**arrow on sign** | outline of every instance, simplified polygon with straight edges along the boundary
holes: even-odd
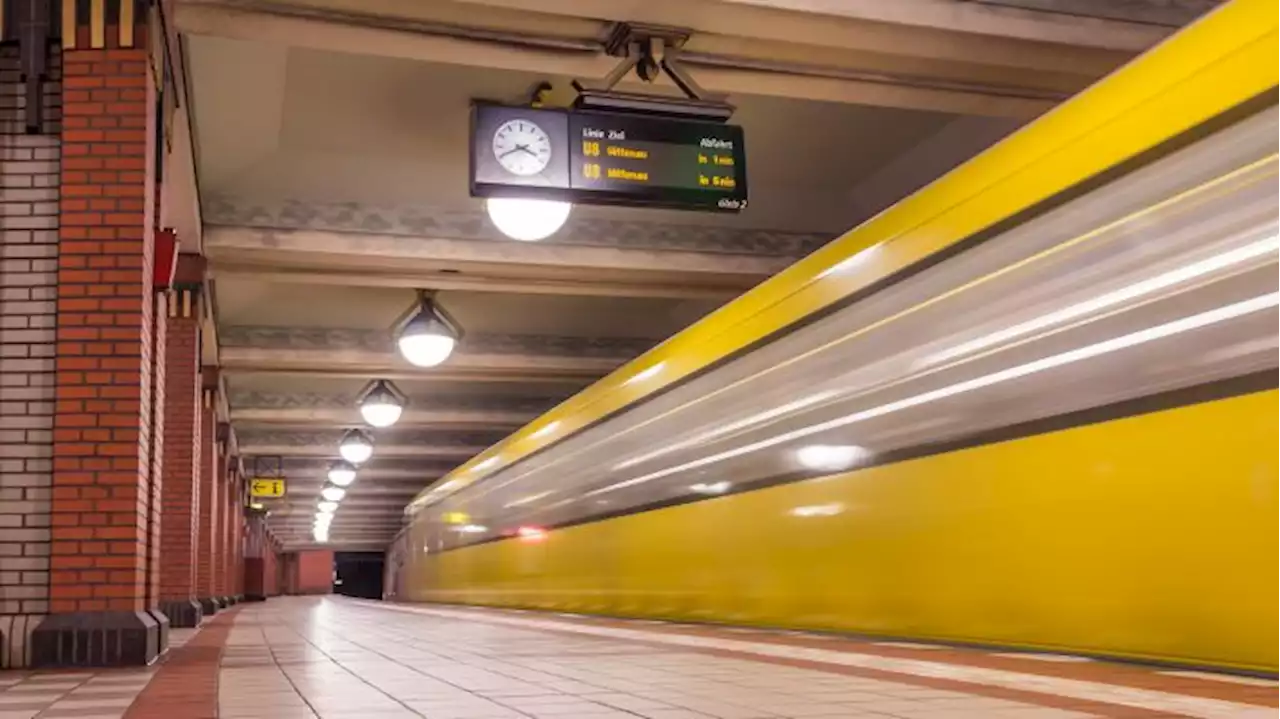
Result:
[[[274,498],[283,497],[285,493],[285,481],[280,478],[253,478],[250,484],[251,496],[257,498]]]

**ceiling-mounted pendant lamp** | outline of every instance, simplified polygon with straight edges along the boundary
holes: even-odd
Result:
[[[563,201],[527,198],[491,197],[486,200],[486,210],[492,222],[507,237],[521,241],[538,241],[550,236],[560,229],[566,222],[572,210],[572,204]]]
[[[358,465],[368,460],[373,452],[373,442],[364,432],[354,429],[347,432],[340,441],[339,452],[343,459],[352,464]]]
[[[334,515],[333,513],[329,513],[317,511],[313,528],[313,536],[316,542],[327,542],[329,538],[330,528]]]
[[[420,294],[415,314],[400,329],[397,339],[398,349],[407,361],[418,367],[430,367],[438,365],[448,358],[462,334],[461,329],[434,301],[426,292]]]
[[[346,490],[340,487],[334,486],[325,486],[321,492],[321,497],[327,501],[340,502],[345,496]]]
[[[356,470],[354,466],[348,462],[340,461],[332,464],[329,469],[327,476],[329,481],[333,484],[340,487],[344,487],[348,486],[354,482],[356,478]]]
[[[399,419],[407,402],[407,398],[391,382],[384,380],[378,380],[371,384],[365,391],[359,402],[361,415],[367,423],[376,428],[385,428],[394,425]]]

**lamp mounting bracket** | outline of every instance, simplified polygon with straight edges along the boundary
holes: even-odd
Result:
[[[708,92],[696,82],[681,63],[681,51],[692,33],[687,30],[644,24],[622,22],[614,25],[604,45],[605,53],[621,60],[604,79],[597,81],[573,80],[572,85],[579,94],[577,106],[589,108],[613,108],[624,107],[644,111],[646,103],[652,103],[653,111],[662,114],[686,115],[712,119],[727,119],[734,108],[726,102],[727,95]],[[616,86],[632,72],[644,83],[652,84],[665,74],[683,94],[685,98],[617,91]]]

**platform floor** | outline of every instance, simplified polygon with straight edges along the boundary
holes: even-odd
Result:
[[[174,648],[159,665],[145,670],[0,673],[0,719],[390,719],[410,716],[437,719],[707,719],[886,717],[909,719],[1128,717],[1277,717],[1277,686],[1274,681],[1131,666],[1060,655],[999,653],[904,642],[873,642],[802,633],[587,618],[567,615],[415,605],[385,605],[341,598],[280,598],[226,610],[200,629],[174,632]]]

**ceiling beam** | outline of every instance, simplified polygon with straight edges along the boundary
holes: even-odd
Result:
[[[370,491],[367,486],[363,491],[358,488],[361,483],[368,485],[379,480],[365,479],[348,488],[348,493],[341,503],[345,507],[383,507],[390,502],[399,502],[401,510],[408,501],[404,499],[406,494],[431,482],[437,478],[428,478],[424,480],[411,483],[399,483],[390,487],[380,487],[378,491]],[[309,488],[305,490],[295,488],[290,491],[290,498],[287,503],[267,506],[270,511],[290,511],[304,505],[308,507],[320,497],[321,482],[317,482],[314,489]]]
[[[222,349],[219,366],[228,373],[249,372],[320,378],[351,377],[367,380],[372,377],[394,380],[429,379],[465,383],[585,385],[608,373],[625,361],[602,367],[598,361],[585,368],[579,362],[566,361],[567,366],[546,366],[528,367],[506,366],[459,367],[452,363],[446,370],[437,368],[406,370],[407,362],[389,353],[347,352],[329,355],[324,352],[237,347]]]
[[[359,481],[347,488],[349,498],[366,498],[371,496],[402,493],[415,486],[419,488],[436,480],[444,474],[438,471],[430,472],[420,472],[402,469],[398,470],[362,470],[358,472]],[[286,477],[288,496],[295,498],[304,497],[313,498],[319,494],[326,481],[323,472],[317,472],[313,483],[305,479],[292,478]],[[367,485],[376,482],[382,491],[372,492]]]
[[[502,431],[465,433],[429,431],[419,431],[391,428],[379,430],[375,439],[375,455],[378,460],[390,458],[439,459],[445,464],[471,457],[505,437]],[[241,453],[249,457],[280,457],[288,460],[339,459],[338,447],[343,434],[343,430],[275,431],[259,429],[240,430],[238,439]]]
[[[229,262],[213,264],[212,272],[220,279],[251,280],[276,284],[298,284],[323,286],[368,287],[572,296],[630,297],[727,300],[753,287],[765,276],[738,276],[696,284],[665,281],[661,278],[621,280],[602,280],[589,274],[573,279],[511,278],[495,272],[469,271],[452,274],[436,274],[426,277],[420,273],[401,273],[375,270],[353,271],[294,269],[280,269],[279,265],[256,266],[252,264]]]
[[[359,426],[364,423],[357,409],[332,407],[274,408],[243,407],[231,409],[231,421],[236,424],[275,425],[290,427],[304,427]],[[454,428],[518,427],[537,417],[539,413],[529,412],[490,410],[416,410],[410,409],[405,411],[399,423],[404,426]]]
[[[381,508],[358,510],[344,507],[338,510],[332,523],[333,528],[364,529],[386,531],[396,531],[402,524],[402,515],[393,508]],[[297,511],[286,514],[274,512],[268,515],[268,523],[274,527],[312,527],[316,513],[313,508],[305,512],[301,508]]]
[[[220,327],[220,366],[224,372],[319,371],[342,371],[365,377],[387,377],[389,372],[412,372],[414,368],[395,351],[391,332],[345,329],[257,327]],[[463,381],[484,381],[492,373],[505,377],[515,373],[531,377],[549,377],[586,382],[602,376],[649,348],[655,341],[646,339],[591,339],[567,337],[468,334],[442,370]],[[412,376],[426,380],[435,377],[436,368],[420,369]],[[233,412],[244,409],[244,402],[232,399]],[[339,423],[352,421],[338,418]]]
[[[385,514],[367,514],[362,516],[354,513],[341,516],[345,510],[339,510],[338,514],[332,522],[331,528],[336,529],[344,528],[349,531],[386,532],[394,532],[399,530],[401,523],[396,517],[389,513]],[[273,528],[290,529],[308,529],[312,527],[315,513],[302,514],[298,513],[292,516],[279,516],[272,515],[268,517],[268,522]]]
[[[595,380],[597,376],[589,376],[566,374],[538,373],[523,371],[454,371],[447,366],[439,367],[426,371],[416,368],[407,368],[403,365],[397,368],[383,370],[377,375],[381,379],[396,381],[401,380],[429,380],[441,383],[463,382],[531,384],[578,388],[583,388]],[[284,367],[273,367],[259,370],[247,369],[242,365],[232,368],[237,375],[260,373],[265,375],[299,377],[311,379],[356,379],[367,382],[370,376],[367,370],[338,368]]]
[[[348,524],[362,521],[381,525],[389,523],[399,525],[403,509],[411,495],[406,499],[405,494],[398,497],[390,497],[380,498],[376,501],[357,504],[343,500],[339,514],[346,513],[342,521]],[[279,515],[279,521],[313,522],[316,512],[315,503],[318,498],[312,497],[301,502],[296,502],[289,510],[281,509],[269,510],[273,518]]]
[[[466,459],[486,449],[490,445],[458,446],[408,445],[390,444],[380,441],[375,448],[379,456],[429,458]],[[246,455],[255,456],[304,457],[319,457],[333,459],[340,459],[336,443],[332,444],[302,446],[258,444],[249,444],[241,443],[241,451]]]
[[[1191,22],[1221,4],[1223,0],[1095,0],[981,0],[981,8],[998,19],[1010,16],[1038,20],[1052,28],[1070,27],[1075,22],[1082,36],[1078,39],[1072,38],[1074,44],[1106,43],[1106,36],[1090,40],[1083,35],[1104,31],[1131,28],[1146,33],[1132,38],[1133,43],[1150,42],[1152,38],[1159,38],[1159,30],[1151,26],[1161,26],[1170,32]],[[970,0],[959,0],[971,6],[977,4]],[[942,0],[953,3],[958,0]]]
[[[365,285],[377,279],[399,286],[420,287],[422,283],[465,283],[486,291],[501,291],[496,285],[502,282],[522,283],[535,291],[599,295],[610,282],[661,296],[683,284],[709,292],[735,292],[773,274],[833,238],[828,234],[796,233],[704,227],[674,227],[660,224],[600,219],[569,224],[557,233],[556,239],[535,243],[498,242],[479,219],[460,220],[461,229],[450,228],[448,237],[428,235],[415,225],[395,231],[374,232],[311,216],[304,227],[288,226],[289,217],[245,217],[248,211],[226,204],[221,204],[222,216],[209,211],[205,230],[206,250],[215,278],[221,273],[275,272],[280,279],[293,272],[295,280],[334,284],[340,281]]]
[[[645,21],[698,29],[687,64],[694,66],[699,84],[711,92],[755,94],[967,114],[1034,117],[1061,100],[1061,93],[1048,93],[1036,78],[1083,73],[1095,78],[1164,35],[1162,29],[1125,28],[1144,36],[1124,41],[1125,50],[1068,47],[1058,42],[958,33],[952,28],[917,27],[720,2],[720,10],[690,15],[686,3],[648,3]],[[222,2],[188,0],[177,7],[176,22],[183,32],[335,51],[529,72],[560,77],[602,78],[615,66],[615,59],[604,55],[599,42],[607,23],[587,23],[579,37],[500,33],[479,26],[493,11],[471,13],[469,23],[443,25],[422,17],[400,18],[352,10],[322,9],[298,1],[254,9]],[[573,4],[580,17],[620,19],[616,0],[599,0],[585,13],[580,2]],[[788,46],[798,46],[802,37],[804,53],[821,61],[764,66]],[[1098,21],[1089,32],[1076,32],[1076,39],[1105,37],[1107,25]],[[686,6],[666,23],[659,20],[662,6]],[[687,21],[716,17],[715,27],[699,28]],[[498,3],[517,10],[527,4]],[[742,16],[755,16],[755,21],[741,22]],[[949,3],[952,15],[961,4]]]
[[[1124,3],[1113,0],[1094,0],[1090,9],[1078,1],[1050,0],[916,0],[906,3],[877,0],[722,0],[730,4],[782,10],[957,33],[1127,51],[1139,51],[1163,39],[1170,30],[1190,21],[1195,15],[1168,2],[1143,3],[1148,9],[1142,13],[1133,9],[1134,3]],[[1130,5],[1128,14],[1122,8]]]
[[[250,431],[262,431],[264,427],[274,425],[284,428],[339,428],[364,426],[364,421],[354,399],[345,395],[298,394],[240,391],[230,395],[230,418],[240,432],[248,425]],[[418,407],[408,406],[397,423],[399,429],[430,428],[490,429],[496,431],[525,424],[547,409],[545,402],[486,398],[444,397]],[[324,352],[311,352],[320,356]]]

